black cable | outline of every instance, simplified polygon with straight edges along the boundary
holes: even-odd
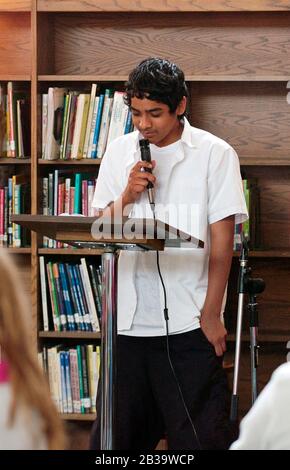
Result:
[[[169,319],[168,312],[167,299],[167,295],[165,286],[160,267],[159,251],[156,249],[156,254],[157,268],[160,280],[162,285],[164,300],[164,315],[166,326],[166,345],[168,361],[175,380],[182,403],[187,416],[193,431],[194,436],[200,450],[202,450],[202,446],[198,437],[197,432],[185,401],[183,393],[177,376],[171,359],[169,341],[169,332],[168,323]],[[153,217],[154,223],[156,219],[155,214],[155,208],[153,204],[151,204],[152,214],[153,212]]]

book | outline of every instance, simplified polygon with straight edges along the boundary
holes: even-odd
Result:
[[[41,294],[42,308],[43,329],[45,331],[49,331],[48,309],[47,294],[47,288],[45,270],[45,263],[44,258],[45,257],[41,256],[39,257],[40,273]]]
[[[54,160],[60,158],[60,148],[63,119],[64,96],[67,92],[67,88],[49,87],[48,92],[48,102],[46,139],[45,152],[44,158],[48,160]]]

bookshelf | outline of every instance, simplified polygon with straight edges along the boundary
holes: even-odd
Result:
[[[290,272],[289,268],[290,248],[290,118],[290,106],[287,102],[287,83],[290,79],[289,43],[290,39],[290,7],[288,1],[260,0],[232,1],[188,0],[178,1],[156,0],[132,2],[128,0],[21,0],[15,1],[2,1],[0,5],[0,82],[13,81],[17,86],[24,87],[31,98],[31,158],[12,162],[6,158],[0,158],[0,172],[15,165],[18,171],[29,171],[31,180],[31,214],[38,214],[40,207],[40,178],[57,168],[65,168],[74,172],[80,167],[96,177],[101,160],[67,161],[46,161],[41,159],[41,129],[40,96],[48,87],[64,85],[71,89],[75,86],[87,90],[91,82],[110,87],[115,84],[120,88],[132,68],[142,59],[149,56],[164,56],[177,62],[185,72],[190,92],[190,120],[193,125],[210,131],[229,142],[238,151],[243,175],[257,180],[260,191],[260,247],[250,253],[250,263],[255,277],[264,277],[267,290],[258,298],[260,324],[259,339],[261,346],[258,380],[265,385],[275,367],[286,360],[286,344],[290,329]],[[19,254],[20,263],[27,276],[31,274],[31,294],[34,340],[39,350],[44,345],[78,340],[76,333],[71,337],[59,336],[42,331],[42,323],[39,276],[39,256],[62,260],[91,256],[91,250],[43,249],[40,238],[32,233],[31,248],[9,248],[10,252]],[[230,334],[228,358],[232,359],[237,299],[235,292],[238,269],[238,253],[234,254],[226,313],[226,320]],[[250,362],[247,346],[248,333],[245,320],[243,341],[241,403],[242,414],[249,408]],[[81,423],[81,414],[77,423],[88,432],[90,421]],[[88,332],[81,342],[91,339]]]

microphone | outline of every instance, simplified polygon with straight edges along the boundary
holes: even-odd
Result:
[[[147,139],[140,139],[139,142],[141,154],[141,159],[142,161],[151,162],[151,155],[150,151],[149,142]],[[154,199],[154,187],[153,182],[149,181],[147,186],[148,192],[149,202],[151,206],[155,204]],[[151,173],[152,175],[152,169],[148,168],[144,168],[145,171]]]

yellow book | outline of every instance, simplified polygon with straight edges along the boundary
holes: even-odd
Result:
[[[83,151],[86,133],[87,124],[90,101],[90,95],[86,94],[84,96],[84,105],[82,118],[81,127],[80,138],[79,142],[77,155],[77,159],[82,159],[83,157]]]

